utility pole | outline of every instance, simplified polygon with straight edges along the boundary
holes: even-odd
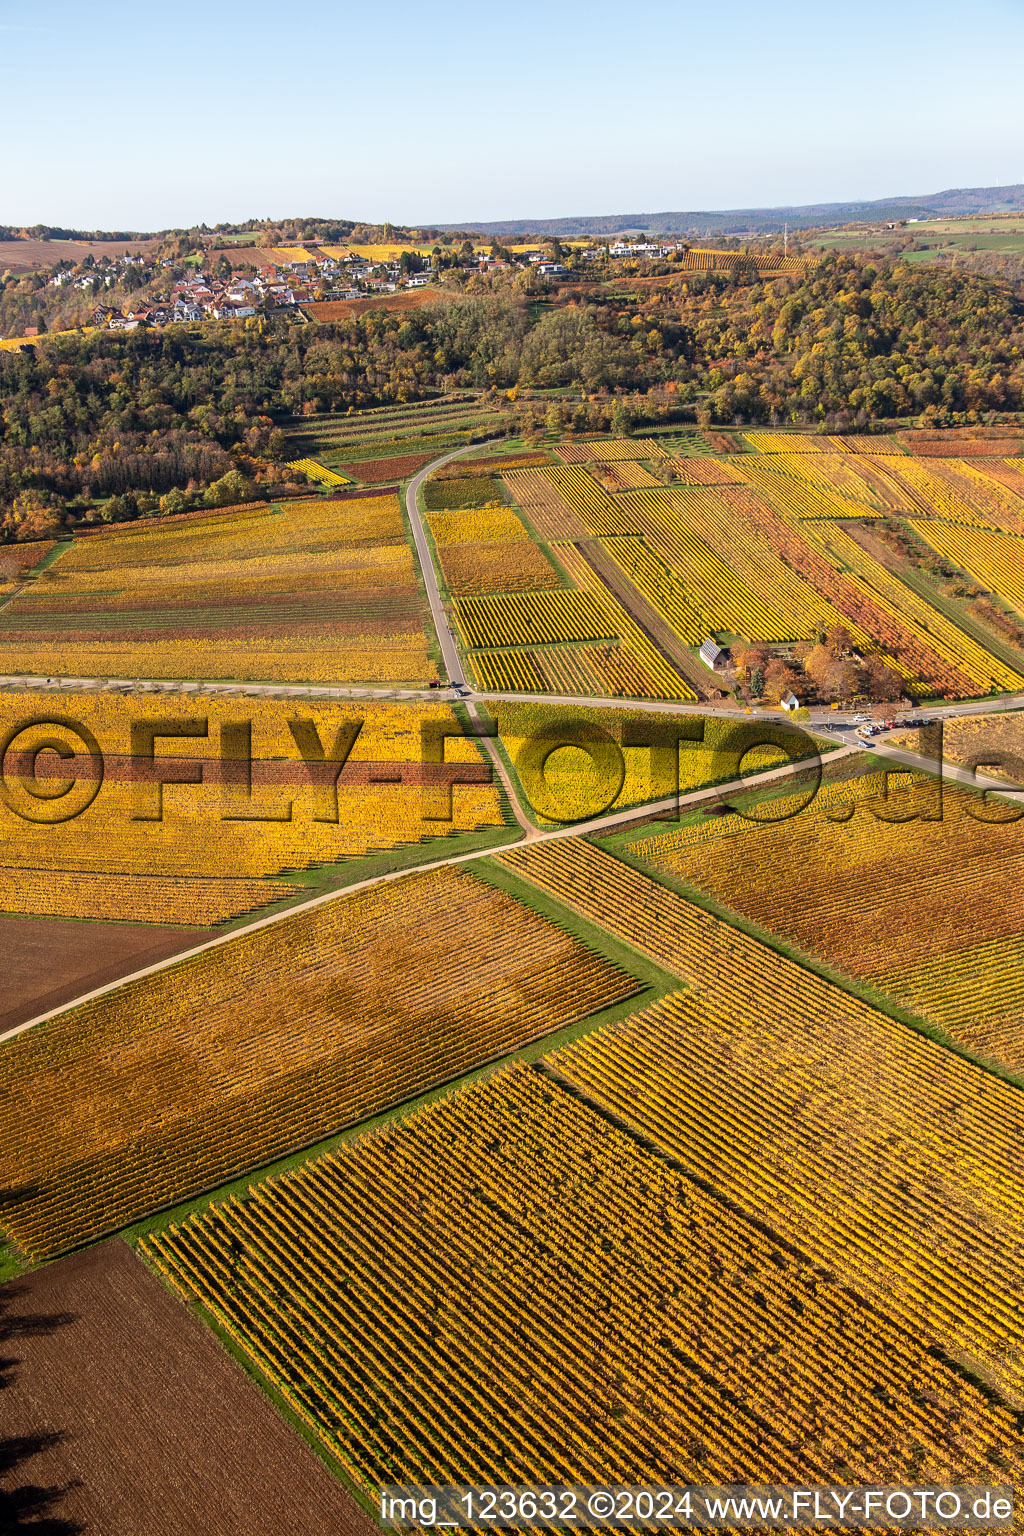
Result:
[[[784,257],[788,257],[788,221],[786,221],[784,225]]]

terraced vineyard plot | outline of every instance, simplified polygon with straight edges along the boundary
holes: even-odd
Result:
[[[601,541],[599,547],[613,559],[632,584],[678,636],[690,645],[699,646],[709,629],[713,627],[696,606],[692,591],[679,575],[651,553],[641,538],[615,538]]]
[[[726,461],[704,456],[675,457],[671,461],[671,467],[680,482],[690,485],[708,485],[742,483],[743,477],[735,466]]]
[[[561,591],[542,593],[512,593],[506,596],[458,600],[454,605],[455,614],[466,643],[472,647],[512,646],[607,638],[615,638],[615,631],[603,606],[586,593]]]
[[[649,509],[645,506],[644,536],[655,550],[661,548],[661,538],[697,536],[748,589],[757,593],[795,636],[807,636],[841,621],[837,610],[786,563],[770,542],[759,533],[748,511],[754,495],[744,487],[705,487],[669,488],[658,496],[656,506],[660,532],[650,518]]]
[[[573,839],[507,851],[498,860],[680,975],[688,989],[549,1058],[556,1071],[590,1099],[805,1253],[809,1251],[908,1335],[963,1361],[1017,1405],[1024,1390],[1024,1180],[1021,1166],[1024,1114],[1019,1091],[868,1006],[585,842]]]
[[[985,429],[981,428],[905,430],[898,433],[898,440],[914,454],[926,457],[995,456],[1013,456],[1021,451],[1021,433],[1011,428]]]
[[[301,471],[311,480],[329,486],[334,486],[351,483],[345,476],[341,475],[310,458],[303,458],[291,462],[290,467]]]
[[[1024,823],[976,819],[1013,813],[1011,807],[985,807],[974,794],[947,784],[940,816],[934,783],[923,781],[893,791],[885,803],[873,778],[861,787],[856,780],[839,794],[847,806],[816,806],[775,823],[719,833],[696,843],[670,835],[636,844],[633,851],[657,868],[723,902],[762,927],[913,1007],[936,1021],[958,1042],[1017,1071],[1024,1067],[1024,977],[1013,967],[1024,936],[1024,923],[1015,894],[1024,879]],[[991,988],[985,984],[978,968],[984,954],[993,976]]]
[[[265,507],[205,518],[131,526],[80,539],[0,614],[0,635],[9,671],[38,674],[305,681],[425,681],[438,675],[427,651],[426,616],[395,496],[291,502],[280,511]]]
[[[750,446],[762,454],[818,454],[838,451],[828,439],[808,434],[779,432],[753,432],[743,432],[743,437]]]
[[[891,503],[878,490],[879,472],[858,456],[829,454],[805,455],[774,455],[769,460],[745,466],[746,479],[762,488],[783,487],[787,478],[791,482],[788,506],[795,514],[820,518],[872,517],[886,510]]]
[[[924,1339],[835,1276],[833,1253],[785,1242],[535,1071],[514,1066],[412,1117],[143,1240],[142,1252],[189,1300],[198,1300],[368,1492],[387,1480],[556,1483],[600,1476],[612,1485],[645,1475],[667,1483],[818,1482],[842,1465],[851,1481],[990,1476],[989,1454],[1009,1471],[1022,1465],[1012,1408],[985,1395]]]
[[[687,643],[698,647],[708,635],[724,631],[750,639],[781,640],[794,638],[791,628],[698,537],[681,528],[659,492],[639,491],[625,499],[643,539],[608,539],[603,545],[651,605]]]
[[[885,433],[874,434],[870,433],[845,433],[831,438],[832,442],[843,452],[858,454],[904,456],[906,450],[893,435]]]
[[[527,541],[529,536],[522,522],[513,510],[501,508],[470,511],[442,511],[428,514],[426,520],[436,545],[443,546],[475,542],[491,543],[519,541]]]
[[[950,698],[969,698],[991,687],[1018,686],[1006,681],[1015,675],[877,562],[871,560],[842,529],[787,520],[759,496],[723,486],[717,493],[740,514],[793,570],[840,613],[856,638],[881,651],[909,682],[910,691],[938,691]],[[844,553],[837,556],[837,540],[843,542]]]
[[[483,439],[501,430],[501,414],[479,397],[457,400],[447,398],[363,411],[294,419],[285,425],[292,450],[311,454],[331,465],[347,459],[362,461],[379,455],[408,456],[416,452],[434,456],[448,448]]]
[[[638,461],[621,460],[611,462],[597,462],[591,466],[592,473],[599,484],[606,490],[612,493],[634,488],[658,486],[661,482]]]
[[[1011,494],[1015,508],[1018,503],[1024,504],[1024,463],[1021,459],[1011,460],[986,458],[969,467],[973,472],[984,479],[987,485],[1007,489]],[[1004,526],[1002,519],[993,511],[992,520]],[[1008,526],[1008,531],[1020,531],[1015,527]]]
[[[744,478],[788,521],[797,522],[805,518],[832,518],[843,519],[873,517],[879,513],[878,499],[870,494],[855,471],[857,461],[844,456],[835,456],[835,464],[830,473],[827,455],[774,455],[762,458],[754,456],[743,464]]]
[[[569,442],[557,444],[553,450],[562,461],[569,464],[586,464],[599,460],[603,462],[660,459],[666,451],[656,439],[635,439],[612,438],[590,440],[578,443]]]
[[[447,740],[444,767],[423,767],[422,728],[459,729],[449,706],[355,701],[344,705],[259,699],[177,700],[168,729],[197,728],[204,735],[159,737],[154,744],[154,765],[132,755],[132,726],[167,714],[167,700],[96,693],[35,692],[0,696],[0,734],[18,734],[6,763],[8,803],[0,804],[0,909],[32,914],[121,919],[127,912],[147,922],[205,924],[223,920],[296,894],[295,888],[266,878],[462,833],[504,827],[502,802],[475,740]],[[22,818],[39,812],[28,790],[14,790],[18,773],[29,774],[32,748],[55,732],[29,723],[40,718],[64,718],[91,732],[103,756],[102,777],[91,803],[59,825]],[[99,770],[74,735],[55,733],[78,756],[36,764],[44,789],[97,783]],[[423,792],[425,783],[450,784],[457,779],[477,779],[452,790],[450,822],[427,819],[437,809]],[[179,780],[199,773],[202,782],[167,784],[160,798],[160,820],[138,819],[157,815],[155,780],[162,775]],[[336,761],[305,761],[299,746],[315,758],[317,742]],[[249,736],[237,736],[237,725],[249,726]],[[297,741],[289,721],[300,721]]]
[[[452,594],[461,597],[480,595],[556,589],[562,586],[561,578],[541,550],[531,542],[523,540],[494,543],[469,543],[442,547],[439,553],[440,563],[445,585]]]
[[[1024,678],[1002,662],[868,554],[846,530],[828,521],[819,524],[808,521],[803,524],[806,539],[822,548],[875,608],[887,614],[905,630],[917,637],[919,647],[927,646],[939,657],[944,671],[970,677],[976,692],[1005,690],[1016,691],[1024,682]]]
[[[282,424],[290,437],[337,435],[378,435],[389,430],[417,430],[423,425],[457,416],[480,413],[487,410],[479,397],[467,394],[459,396],[450,395],[419,401],[334,413],[328,412],[312,417],[294,417]]]
[[[472,653],[471,664],[479,685],[484,691],[542,693],[620,698],[660,698],[665,696],[660,678],[654,667],[648,668],[639,654],[616,642],[602,645],[548,646],[536,649],[477,651]],[[696,697],[681,678],[675,680],[671,697],[689,698]],[[662,671],[668,664],[661,662]]]
[[[1018,613],[1024,615],[1024,540],[993,531],[955,527],[932,520],[911,520],[910,525],[923,541],[1004,601]]]
[[[590,536],[590,527],[560,494],[544,470],[529,469],[507,473],[503,478],[511,496],[541,537],[546,539],[565,538],[582,538]]]
[[[585,469],[574,464],[561,469],[554,468],[543,472],[566,504],[574,510],[591,535],[605,537],[634,534],[637,530],[621,499],[614,498],[597,483]]]
[[[477,475],[481,473],[494,474],[503,474],[507,471],[547,466],[552,462],[548,454],[542,451],[528,451],[505,453],[497,449],[491,453],[478,457],[464,456],[446,465],[444,471],[446,478],[458,478]]]
[[[579,590],[586,593],[603,607],[619,639],[620,648],[630,666],[648,680],[643,692],[636,692],[625,687],[614,686],[608,690],[615,696],[650,697],[669,699],[696,699],[695,690],[626,611],[578,546],[558,543],[551,547]]]
[[[362,483],[381,485],[408,478],[413,475],[436,455],[433,451],[428,450],[423,452],[393,455],[370,459],[347,462],[344,467],[348,475]]]
[[[1016,535],[1024,534],[1024,498],[1014,486],[1012,472],[994,473],[992,468],[1005,462],[988,460],[971,462],[967,460],[943,460],[928,465],[929,473],[953,493],[958,503],[976,513],[976,524],[968,524],[963,517],[951,520],[964,526],[982,525],[987,528],[998,528]],[[915,506],[914,515],[918,515],[919,507]]]
[[[898,485],[905,494],[907,511],[946,522],[971,527],[989,527],[989,520],[975,507],[976,491],[958,485],[956,479],[950,476],[945,465],[930,466],[909,457],[903,459],[887,461],[885,471],[888,477]]]
[[[500,481],[493,476],[478,475],[428,479],[424,487],[424,504],[429,511],[468,510],[503,504],[504,500]]]
[[[955,523],[1000,537],[981,511],[1003,526],[1024,531],[1024,503],[1011,488],[965,464],[925,468],[906,455],[883,460],[852,452],[833,441],[770,433],[771,449],[727,464],[699,458],[670,461],[685,483],[664,486],[643,470],[647,485],[632,485],[596,460],[507,477],[510,489],[535,527],[550,539],[562,529],[580,546],[586,530],[615,561],[643,600],[686,645],[696,649],[709,634],[777,643],[807,639],[837,624],[846,624],[863,650],[876,650],[901,673],[911,694],[939,692],[952,699],[1021,686],[1021,676],[861,548],[841,524],[884,515],[928,512],[927,530]],[[574,460],[591,444],[567,445]],[[488,687],[496,682],[498,671],[489,671]]]
[[[333,1132],[636,992],[637,982],[511,897],[463,872],[447,869],[413,876],[328,902],[222,944],[0,1044],[0,1091],[18,1135],[0,1153],[0,1222],[32,1259],[52,1255]]]
[[[696,715],[651,713],[637,710],[515,702],[494,702],[491,711],[510,761],[518,772],[526,800],[540,817],[554,806],[559,820],[588,817],[695,790],[705,785],[771,768],[813,750],[809,739],[779,726]],[[596,730],[599,739],[609,737],[618,745],[631,734],[649,745],[619,745],[623,761],[622,786],[616,791],[615,760],[601,768],[578,743]],[[530,745],[541,737],[560,744],[539,770]],[[672,731],[684,737],[674,749],[669,743]],[[698,822],[698,830],[717,828],[718,823]]]

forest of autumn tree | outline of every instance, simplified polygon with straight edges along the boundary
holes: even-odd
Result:
[[[728,276],[682,273],[651,285],[576,285],[541,304],[510,282],[479,293],[462,293],[403,315],[376,310],[313,326],[261,316],[256,323],[55,337],[25,351],[0,351],[0,517],[24,499],[59,509],[76,498],[207,485],[237,468],[242,457],[270,462],[284,450],[275,418],[415,399],[448,387],[516,391],[559,387],[575,395],[557,406],[568,428],[609,424],[618,403],[616,428],[670,413],[705,425],[819,423],[833,430],[898,417],[941,423],[1024,408],[1024,289],[1002,281],[936,266],[829,253],[800,275],[754,284]],[[508,432],[530,430],[551,406],[521,398],[505,414]]]

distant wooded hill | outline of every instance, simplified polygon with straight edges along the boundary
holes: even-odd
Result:
[[[923,196],[905,196],[862,202],[842,202],[783,207],[709,211],[705,210],[598,216],[570,216],[554,219],[525,219],[478,223],[469,221],[436,227],[447,230],[470,230],[486,235],[508,237],[523,234],[580,236],[615,235],[631,231],[654,234],[733,235],[772,233],[787,223],[792,230],[858,222],[876,222],[910,218],[944,217],[1024,211],[1024,183],[1007,186],[950,190]]]

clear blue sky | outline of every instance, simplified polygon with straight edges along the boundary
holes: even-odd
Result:
[[[483,0],[306,1],[302,5],[189,0],[155,8],[121,0],[52,0],[46,7],[0,2],[0,222],[143,229],[268,215],[315,214],[409,223],[767,205],[880,196],[1024,181],[1024,117],[1020,105],[1024,10],[1021,0],[865,0],[847,7],[807,0],[646,1],[556,0],[550,5],[495,5]]]

